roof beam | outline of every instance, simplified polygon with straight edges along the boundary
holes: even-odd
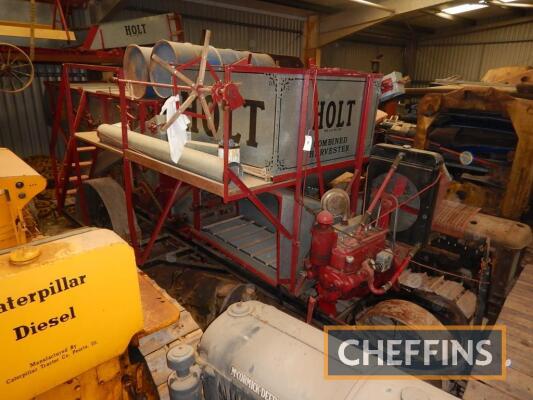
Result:
[[[319,46],[323,46],[327,44],[384,21],[396,16],[431,7],[434,7],[451,2],[448,0],[385,0],[379,4],[388,9],[394,10],[394,13],[386,10],[374,8],[365,8],[359,7],[326,16],[321,16],[320,21],[320,35]]]
[[[401,38],[392,38],[384,36],[379,34],[370,33],[366,32],[357,33],[352,36],[341,41],[344,41],[350,43],[360,43],[365,44],[385,46],[396,47],[405,47],[409,42],[409,40]]]
[[[268,2],[269,4],[280,5],[285,7],[294,9],[299,10],[304,10],[307,14],[330,14],[341,11],[337,8],[326,5],[314,3],[298,0],[262,0]]]
[[[422,11],[427,15],[431,15],[439,18],[448,20],[459,24],[463,26],[474,26],[476,25],[476,21],[471,19],[455,15],[448,14],[441,11],[431,10],[424,10],[426,11]]]
[[[91,16],[91,22],[95,24],[111,20],[115,15],[125,7],[125,0],[103,0],[97,3],[96,3]]]
[[[304,20],[314,13],[311,11],[299,8],[289,5],[289,6],[277,3],[276,1],[272,2],[268,2],[257,0],[224,0],[223,2],[218,0],[183,0],[187,2],[200,4],[222,8],[254,13],[268,15],[293,19]]]
[[[410,37],[417,34],[425,33],[427,34],[434,33],[433,29],[421,26],[411,24],[411,19],[405,20],[393,21],[395,20],[388,21],[383,24],[376,26],[376,29],[381,29],[387,27],[393,29],[398,29],[399,32],[403,32]]]
[[[489,21],[483,24],[479,23],[474,26],[467,28],[450,30],[450,29],[443,30],[432,35],[427,35],[420,37],[421,41],[429,39],[437,39],[456,36],[483,31],[491,30],[496,29],[533,22],[533,14],[524,17],[518,18],[509,19],[497,21]]]

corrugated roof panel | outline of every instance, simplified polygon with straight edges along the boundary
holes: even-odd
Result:
[[[177,12],[181,14],[184,27],[185,40],[194,43],[201,43],[203,30],[209,28],[212,32],[212,45],[217,47],[247,50],[258,52],[266,52],[279,55],[300,56],[303,25],[303,21],[293,18],[289,15],[285,18],[279,16],[249,12],[193,2],[177,2],[169,0],[153,0],[147,5],[146,1],[136,0],[129,0],[129,7],[147,10],[148,6],[151,12]],[[126,10],[117,15],[116,19],[127,19],[141,16],[138,11]]]
[[[416,64],[414,81],[431,81],[438,78],[444,78],[457,75],[466,80],[479,80],[479,61],[482,56],[482,46],[454,46],[452,47],[423,47],[419,48],[416,56]]]
[[[472,43],[477,43],[506,42],[520,40],[533,40],[533,25],[530,21],[529,23],[524,23],[485,30],[471,33],[432,39],[421,40],[420,46],[439,45],[450,45],[454,44],[461,45]]]
[[[524,42],[522,43],[496,44],[488,45],[484,45],[484,53],[480,68],[483,75],[488,69],[513,65],[533,65],[533,42]]]
[[[443,78],[454,75],[458,75],[465,80],[478,81],[488,69],[513,65],[533,65],[533,23],[524,23],[515,25],[455,36],[438,39],[428,40],[421,42],[418,48],[414,80],[427,82],[439,78]]]
[[[385,74],[394,71],[403,71],[403,60],[404,48],[396,46],[387,46],[359,43],[345,41],[341,41],[328,45],[323,48],[321,58],[323,67],[338,67],[358,70],[361,71],[370,71],[371,67],[371,60],[380,54],[384,54],[381,60],[380,70]]]

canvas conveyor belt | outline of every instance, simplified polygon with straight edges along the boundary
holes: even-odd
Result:
[[[104,143],[100,140],[96,131],[88,131],[86,132],[76,132],[75,135],[78,140],[118,155],[123,156],[132,161],[147,168],[161,173],[190,185],[219,196],[224,196],[224,183],[209,178],[201,174],[190,171],[173,164],[161,161],[146,154],[130,149],[122,151],[121,146]],[[246,187],[252,190],[261,190],[265,191],[273,183],[261,178],[245,173],[240,178]],[[245,196],[235,185],[229,184],[229,195],[234,195]],[[202,153],[208,156],[212,156],[207,153]],[[222,169],[219,174],[222,174]],[[188,149],[192,151],[195,149]]]

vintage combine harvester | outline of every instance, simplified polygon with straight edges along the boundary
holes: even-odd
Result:
[[[73,64],[64,64],[65,77],[70,68],[98,69],[115,73],[122,108],[118,125],[102,124],[95,130],[86,131],[80,126],[85,105],[81,100],[69,123],[69,139],[66,154],[55,177],[60,209],[68,193],[76,192],[79,218],[88,224],[104,221],[133,246],[139,267],[146,263],[164,225],[214,254],[223,255],[237,270],[307,316],[308,321],[346,323],[425,325],[482,323],[484,317],[493,322],[519,271],[522,251],[531,241],[531,231],[526,225],[480,213],[478,209],[443,200],[448,174],[438,153],[399,146],[372,144],[373,123],[378,97],[380,76],[332,68],[291,69],[277,67],[269,56],[210,48],[208,32],[203,46],[162,41],[151,49],[130,48],[124,69]],[[149,94],[148,86],[167,101],[170,111],[147,122],[144,134],[129,128],[131,120],[126,105],[133,92]],[[95,177],[94,170],[103,171],[98,159],[112,155],[120,166],[120,183],[108,177]],[[326,182],[348,170],[353,174],[345,189],[327,189]],[[153,233],[139,230],[139,218],[155,221]],[[90,163],[85,165],[79,147],[91,146]],[[193,118],[188,130],[176,128],[185,114]],[[141,184],[155,206],[138,197]],[[69,83],[64,81],[67,109],[71,110]],[[186,217],[188,224],[176,223],[177,216]]]
[[[151,49],[132,46],[126,52],[124,71],[107,67],[99,67],[116,73],[122,111],[118,125],[101,124],[96,131],[81,131],[80,124],[85,105],[82,100],[70,124],[70,138],[62,170],[57,173],[56,185],[61,208],[68,191],[77,191],[79,217],[87,223],[98,215],[100,204],[107,205],[108,224],[133,244],[139,266],[146,262],[168,215],[184,214],[191,223],[185,227],[169,226],[185,236],[226,256],[254,279],[297,303],[306,304],[309,318],[318,303],[318,319],[352,322],[376,313],[390,320],[411,316],[398,322],[414,324],[431,319],[445,323],[466,323],[487,317],[493,322],[519,270],[520,253],[531,241],[531,231],[526,225],[480,213],[478,209],[443,200],[448,177],[441,157],[436,153],[401,146],[379,145],[372,148],[373,118],[377,105],[380,76],[344,70],[316,68],[304,69],[279,68],[268,55],[209,47],[209,31],[203,47],[161,40]],[[152,93],[176,103],[175,111],[148,121],[143,135],[130,129],[130,114],[124,111],[128,96]],[[151,195],[160,211],[152,234],[142,249],[138,237],[140,232],[133,200],[136,185],[148,182],[152,183]],[[108,178],[83,180],[98,168],[97,152],[121,159],[123,183]],[[185,115],[193,117],[178,160],[166,139],[170,128]],[[97,163],[85,174],[77,149],[80,142],[95,149],[90,159]],[[354,174],[346,189],[326,189],[326,182],[346,170]],[[173,210],[177,198],[188,206]],[[96,67],[65,64],[64,69]],[[361,193],[362,175],[367,179]],[[125,201],[117,201],[117,196],[125,196]]]

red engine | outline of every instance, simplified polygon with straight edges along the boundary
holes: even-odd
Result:
[[[337,300],[359,298],[369,294],[381,295],[388,291],[396,282],[420,246],[421,240],[412,247],[396,245],[394,252],[387,248],[386,237],[389,224],[389,214],[396,208],[400,208],[398,197],[406,190],[407,180],[401,173],[389,193],[386,190],[404,157],[412,158],[416,161],[420,154],[402,148],[395,156],[386,172],[382,173],[383,179],[377,188],[372,191],[370,204],[356,224],[354,219],[346,221],[347,225],[333,226],[334,219],[331,213],[325,210],[320,212],[312,229],[312,239],[309,259],[306,264],[307,277],[316,281],[318,299],[310,298],[308,313],[308,321],[311,317],[316,299],[321,310],[334,317],[337,313]],[[380,210],[377,220],[371,222],[373,213],[380,204]],[[422,221],[429,220],[426,216]],[[428,224],[425,224],[427,234]],[[431,160],[432,164],[439,165]],[[384,152],[389,148],[384,147]],[[392,237],[396,236],[395,230]]]
[[[307,264],[307,277],[317,281],[318,305],[328,315],[337,315],[336,304],[339,299],[348,299],[362,297],[370,293],[381,294],[390,288],[410,259],[410,256],[404,257],[400,264],[396,263],[395,258],[391,250],[387,249],[386,238],[387,230],[373,227],[363,230],[355,230],[344,232],[337,232],[333,224],[333,216],[327,211],[323,211],[318,214],[311,232],[312,236],[310,254]]]

